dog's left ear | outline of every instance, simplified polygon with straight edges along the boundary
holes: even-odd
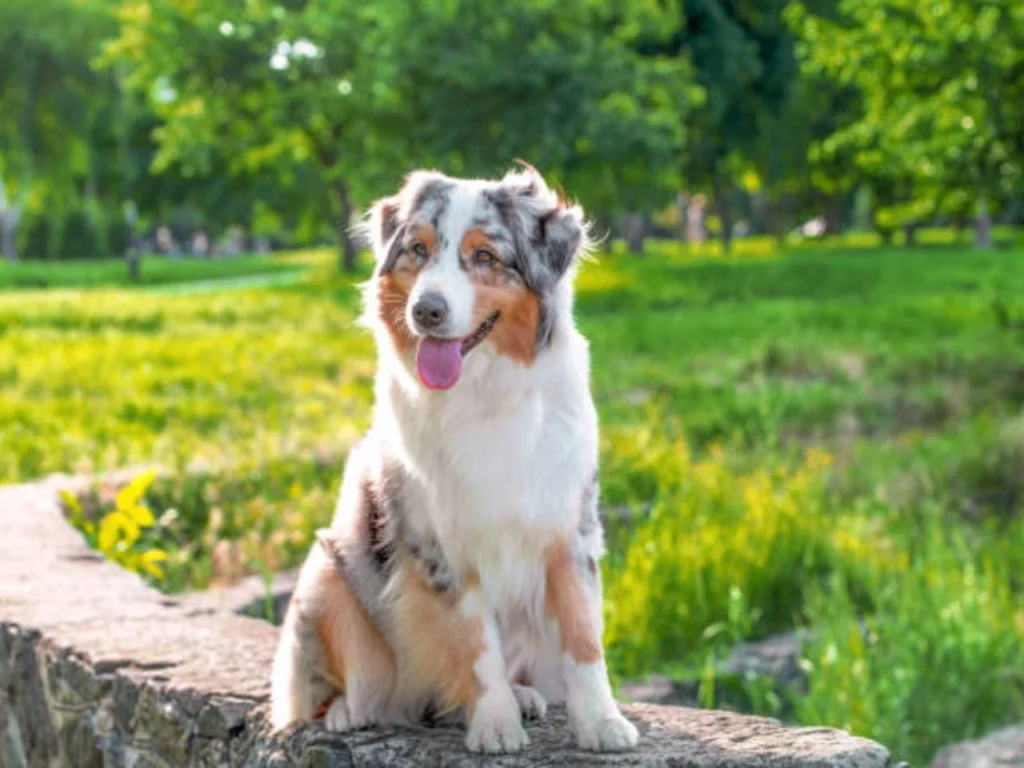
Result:
[[[523,164],[523,170],[508,173],[501,182],[501,187],[512,199],[525,239],[551,277],[556,280],[562,277],[576,258],[587,249],[587,236],[588,226],[580,206],[567,203],[560,195],[549,187],[539,172],[527,164]]]
[[[582,209],[577,205],[566,205],[564,201],[559,200],[559,205],[546,216],[539,217],[537,233],[539,253],[556,278],[560,278],[566,272],[577,256],[586,250],[587,226]]]

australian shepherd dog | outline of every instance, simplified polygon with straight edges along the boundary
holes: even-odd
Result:
[[[321,532],[304,565],[283,626],[272,678],[272,717],[275,728],[321,716],[331,731],[418,721],[428,712],[465,715],[468,749],[488,753],[520,751],[529,742],[523,719],[543,716],[549,703],[565,703],[578,746],[591,750],[625,750],[637,745],[638,733],[613,700],[602,647],[602,596],[598,562],[603,553],[603,530],[598,515],[598,426],[590,388],[588,344],[574,326],[572,308],[574,267],[587,250],[587,225],[581,208],[567,203],[528,165],[497,180],[463,180],[428,171],[412,172],[397,195],[376,202],[364,224],[377,263],[365,290],[365,319],[375,335],[378,356],[373,427],[349,455],[333,524]]]

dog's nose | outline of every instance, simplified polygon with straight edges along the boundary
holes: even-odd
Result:
[[[449,306],[444,296],[436,292],[430,292],[420,297],[413,308],[413,315],[414,319],[421,329],[427,331],[436,329],[445,323],[449,314]]]

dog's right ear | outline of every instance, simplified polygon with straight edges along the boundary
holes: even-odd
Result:
[[[367,233],[376,258],[380,260],[387,249],[399,228],[399,218],[401,206],[401,198],[396,195],[378,200],[371,208],[367,229]]]
[[[407,175],[399,191],[394,195],[380,199],[372,205],[369,215],[362,228],[366,238],[373,249],[376,263],[381,274],[389,271],[400,254],[403,226],[419,208],[426,206],[436,208],[451,182],[441,173],[429,170],[417,170]]]

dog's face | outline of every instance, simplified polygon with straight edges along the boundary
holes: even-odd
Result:
[[[550,339],[556,309],[551,300],[579,252],[585,247],[586,227],[580,207],[566,205],[531,167],[496,181],[462,180],[423,170],[412,174],[398,194],[375,203],[368,224],[377,264],[374,280],[376,314],[400,352],[415,353],[415,368],[422,385],[435,390],[451,389],[460,378],[464,359],[481,346],[528,367]]]

